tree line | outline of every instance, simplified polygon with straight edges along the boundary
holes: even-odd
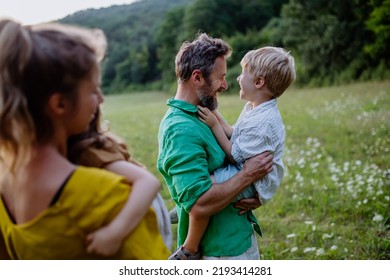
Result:
[[[174,62],[175,55],[183,41],[193,39],[200,31],[225,40],[233,47],[233,54],[228,63],[228,80],[231,90],[237,90],[235,79],[241,71],[239,61],[247,51],[266,45],[279,46],[288,49],[296,59],[297,71],[297,85],[306,86],[321,86],[346,83],[358,80],[386,79],[390,77],[390,53],[387,48],[390,44],[390,0],[200,0],[142,0],[128,5],[116,5],[108,8],[84,10],[62,19],[61,22],[102,29],[106,34],[108,42],[108,52],[103,64],[102,85],[106,93],[113,93],[137,90],[172,90],[175,85]]]

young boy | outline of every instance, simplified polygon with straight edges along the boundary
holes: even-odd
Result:
[[[284,174],[284,168],[282,160],[285,137],[285,129],[277,105],[277,98],[281,96],[294,80],[296,76],[294,58],[282,48],[270,47],[265,47],[250,51],[241,60],[242,72],[237,79],[240,85],[240,99],[248,101],[234,126],[230,126],[216,110],[212,112],[207,108],[198,106],[199,119],[210,127],[219,144],[225,152],[230,163],[225,167],[216,170],[211,176],[216,183],[224,182],[236,174],[242,167],[246,160],[265,151],[272,151],[274,158],[273,171],[261,180],[246,188],[242,193],[238,195],[237,200],[252,197],[257,193],[262,205],[266,204],[273,196],[280,185]],[[200,221],[195,221],[190,217],[189,233],[183,247],[178,249],[186,252],[199,252],[200,241],[207,226],[208,220]],[[176,251],[170,258],[177,259],[181,254]],[[248,219],[256,219],[250,210],[248,214]]]

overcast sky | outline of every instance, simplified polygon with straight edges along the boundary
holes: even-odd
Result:
[[[114,5],[129,4],[138,0],[63,0],[0,0],[0,17],[9,17],[22,23],[23,24],[29,24],[40,23],[60,19],[68,15],[78,11],[90,8],[97,8],[106,7]]]

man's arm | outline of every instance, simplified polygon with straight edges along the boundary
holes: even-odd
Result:
[[[273,155],[269,152],[265,152],[248,160],[247,160],[244,165],[243,169],[233,177],[223,183],[219,184],[214,183],[208,191],[201,195],[191,209],[191,216],[200,218],[204,217],[208,217],[218,212],[224,208],[246,187],[268,174],[272,170],[273,160]]]

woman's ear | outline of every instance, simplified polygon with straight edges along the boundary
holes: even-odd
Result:
[[[58,92],[51,95],[48,100],[47,107],[48,113],[52,116],[59,116],[64,115],[68,107],[69,106],[67,101],[65,99],[61,93]]]

